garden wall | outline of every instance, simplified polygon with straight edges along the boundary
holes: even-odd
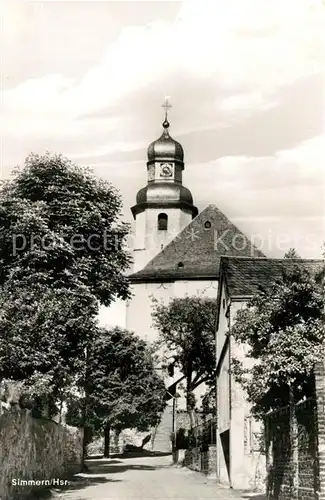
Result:
[[[33,486],[23,485],[13,485],[13,480],[48,480],[57,479],[66,480],[73,474],[81,471],[82,449],[82,437],[80,432],[76,429],[58,424],[50,420],[33,418],[28,410],[7,410],[0,417],[0,500],[18,500],[26,498],[33,491]],[[37,490],[42,486],[36,486]]]
[[[193,470],[198,471],[206,475],[210,476],[216,474],[216,445],[209,445],[205,451],[195,448],[189,450],[185,450],[185,455],[183,464],[187,467]]]
[[[298,426],[298,438],[295,467],[297,471],[297,485],[298,489],[297,496],[298,500],[313,500],[318,497],[319,481],[317,431],[316,401],[312,398],[297,405],[295,409]],[[290,433],[289,420],[289,408],[283,408],[268,414],[267,420],[269,445],[271,452],[269,459],[268,474],[268,498],[271,500],[291,500],[290,489],[290,470],[291,466],[290,457],[290,446],[289,437]]]

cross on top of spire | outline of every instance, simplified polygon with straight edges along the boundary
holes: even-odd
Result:
[[[169,100],[170,96],[166,96],[165,99],[164,104],[162,106],[165,110],[165,119],[163,125],[163,126],[165,129],[169,127],[168,116],[168,111],[172,106],[169,102]]]

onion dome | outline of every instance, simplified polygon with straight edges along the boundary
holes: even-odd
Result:
[[[187,205],[193,205],[193,200],[191,192],[187,188],[180,184],[169,183],[162,183],[153,183],[152,185],[148,185],[138,191],[136,199],[136,204],[140,205],[144,203],[155,203],[170,204],[179,203]]]
[[[191,192],[187,188],[182,185],[182,172],[184,169],[184,152],[181,144],[172,138],[169,133],[169,129],[170,125],[168,121],[167,111],[170,106],[167,99],[164,107],[166,108],[165,119],[163,123],[163,132],[160,138],[150,144],[147,151],[148,159],[147,165],[148,173],[148,181],[147,185],[139,190],[136,197],[136,204],[131,209],[134,219],[139,213],[149,209],[179,209],[188,214],[192,214],[192,218],[196,216],[198,212],[197,208],[193,204],[193,200]],[[167,167],[168,166],[168,171],[171,175],[164,175]],[[172,163],[172,169],[170,169],[171,165],[164,165],[166,163]],[[156,162],[161,164],[157,166],[152,166]]]
[[[148,159],[149,162],[159,160],[165,160],[165,159],[178,161],[183,163],[184,157],[184,152],[182,147],[180,143],[173,139],[169,134],[169,123],[167,117],[163,123],[164,130],[160,138],[150,144],[147,151]]]

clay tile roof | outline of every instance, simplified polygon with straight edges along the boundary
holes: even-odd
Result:
[[[221,255],[235,255],[264,257],[264,254],[254,247],[246,236],[214,205],[209,205],[157,255],[141,270],[129,276],[131,282],[149,281],[202,278],[218,278]]]
[[[233,297],[235,296],[248,297],[254,295],[260,288],[265,288],[276,279],[281,277],[283,270],[292,268],[297,265],[302,266],[308,270],[314,275],[321,273],[324,268],[324,260],[320,259],[278,259],[256,258],[234,257],[221,257],[221,272],[225,279],[229,295]]]

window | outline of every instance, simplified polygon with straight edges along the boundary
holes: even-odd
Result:
[[[184,266],[183,262],[179,262],[178,264],[178,268],[181,269],[185,268],[184,267]]]
[[[168,365],[167,368],[168,373],[169,377],[174,377],[174,363],[172,363]]]
[[[204,227],[207,229],[211,228],[211,222],[210,221],[206,221],[204,224]]]
[[[161,231],[165,231],[167,230],[168,222],[168,218],[167,214],[163,213],[160,213],[158,216],[158,230]]]

